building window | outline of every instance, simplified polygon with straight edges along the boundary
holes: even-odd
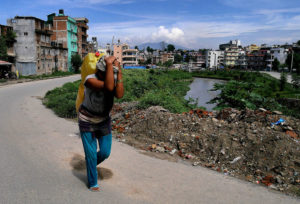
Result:
[[[28,36],[28,33],[26,32],[24,32],[24,36]]]

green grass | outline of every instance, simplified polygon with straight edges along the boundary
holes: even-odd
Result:
[[[78,88],[80,83],[80,81],[75,81],[77,82],[67,83],[62,86],[63,87],[56,88],[52,90],[47,92],[43,101],[44,105],[49,108],[53,110],[58,116],[68,118],[72,118],[76,117],[75,103],[77,95]]]
[[[46,74],[38,75],[22,76],[22,75],[18,78],[23,79],[34,79],[32,80],[41,79],[45,79],[54,77],[58,77],[69,76],[74,74],[74,72],[68,72],[56,71],[58,72],[54,72],[51,74]]]
[[[216,84],[214,90],[220,90],[221,92],[218,97],[211,101],[218,104],[215,109],[222,109],[226,107],[231,107],[241,109],[247,108],[252,109],[257,109],[261,107],[265,108],[269,110],[279,110],[287,115],[291,115],[300,118],[300,111],[295,107],[288,107],[284,104],[280,104],[277,99],[284,98],[293,98],[297,99],[300,95],[300,90],[294,88],[290,83],[286,83],[283,90],[281,91],[280,80],[274,78],[267,74],[263,74],[258,72],[248,72],[232,70],[226,71],[221,70],[219,71],[206,71],[192,74],[193,76],[215,78],[222,79],[226,79],[229,81],[224,84]]]
[[[118,102],[122,102],[139,101],[139,108],[146,108],[155,105],[160,105],[174,113],[178,113],[185,112],[196,107],[185,100],[184,97],[189,89],[189,86],[193,79],[191,74],[186,72],[180,71],[144,70],[123,70],[123,77],[125,93],[123,98],[115,101]],[[80,81],[72,83],[66,83],[63,87],[57,88],[48,92],[47,93],[44,100],[44,104],[49,108],[53,109],[58,116],[63,117],[71,118],[76,116],[75,106],[75,102]]]
[[[286,107],[285,104],[280,104],[276,99],[283,98],[296,98],[300,95],[300,90],[293,88],[291,84],[286,84],[284,90],[280,91],[280,81],[268,75],[257,72],[227,71],[206,71],[199,73],[190,73],[182,71],[172,70],[168,71],[164,70],[152,69],[148,70],[123,70],[123,77],[125,92],[123,98],[115,101],[122,102],[139,101],[138,108],[146,108],[155,105],[159,105],[174,113],[179,113],[186,112],[196,107],[195,105],[192,105],[184,98],[194,77],[206,77],[230,80],[224,84],[216,85],[215,89],[221,90],[221,94],[213,100],[218,104],[217,109],[221,109],[227,107],[231,107],[241,109],[248,108],[253,109],[257,109],[261,107],[271,110],[277,110],[281,111],[287,115],[291,115],[300,118],[300,110],[294,107]],[[48,107],[54,110],[56,114],[62,117],[72,118],[76,116],[75,107],[75,102],[80,81],[72,83],[68,83],[61,87],[48,92],[45,97],[44,104]]]

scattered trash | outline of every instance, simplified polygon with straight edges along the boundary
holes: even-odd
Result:
[[[196,166],[200,164],[200,162],[195,162],[194,161],[193,166]]]
[[[286,134],[295,139],[298,139],[298,135],[293,131],[288,130],[287,129]]]
[[[232,164],[233,164],[240,160],[242,157],[240,156],[238,157],[237,157],[233,160],[229,163]]]
[[[171,155],[175,154],[177,150],[175,149],[173,149],[170,153]]]
[[[274,127],[276,125],[281,125],[285,123],[285,120],[281,118],[276,122],[275,123],[271,123],[271,127]]]
[[[202,110],[194,110],[181,114],[174,114],[160,107],[151,107],[145,110],[140,110],[130,103],[122,103],[113,108],[112,121],[112,128],[115,132],[116,136],[120,141],[124,139],[126,143],[147,151],[157,152],[169,156],[185,159],[195,166],[201,165],[224,174],[234,176],[251,182],[268,186],[273,189],[287,192],[289,188],[294,186],[298,187],[300,184],[300,157],[299,153],[300,149],[299,137],[300,133],[300,120],[295,118],[274,113],[265,109],[254,110],[239,110],[228,108],[221,111],[206,112]]]

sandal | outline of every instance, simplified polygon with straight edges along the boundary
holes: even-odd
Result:
[[[101,190],[100,189],[99,186],[93,186],[95,187],[90,187],[89,190],[93,192],[97,192]]]

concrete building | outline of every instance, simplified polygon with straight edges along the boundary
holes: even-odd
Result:
[[[174,55],[171,53],[164,52],[162,53],[161,54],[161,63],[164,63],[170,60],[170,61],[174,62]]]
[[[192,58],[189,63],[189,67],[192,67],[196,69],[204,68],[206,65],[206,57],[205,53],[204,55],[198,52],[197,53],[192,55],[193,60]]]
[[[114,55],[121,64],[122,66],[127,65],[138,65],[137,54],[138,54],[138,50],[136,49],[131,49],[128,44],[121,44],[119,43],[114,45],[113,53]]]
[[[17,70],[23,75],[31,75],[48,73],[52,73],[53,70],[60,70],[65,71],[67,63],[67,50],[62,47],[58,46],[52,44],[50,39],[53,34],[52,25],[48,24],[44,21],[35,17],[27,16],[17,16],[13,19],[8,19],[7,24],[12,27],[17,36],[16,41],[14,44],[14,49],[16,56],[15,62]]]
[[[233,67],[238,66],[239,62],[238,64],[239,57],[239,53],[242,49],[241,45],[241,41],[239,40],[231,40],[230,42],[226,44],[222,44],[218,47],[220,47],[220,50],[224,51],[224,65],[227,67]]]
[[[241,69],[246,69],[248,68],[247,59],[246,51],[242,50],[239,50],[237,63],[236,66]]]
[[[260,49],[262,50],[255,51],[246,55],[247,57],[247,65],[248,69],[260,71],[258,70],[265,70],[268,66],[268,61],[267,61],[269,53],[269,50],[264,49]]]
[[[223,51],[227,50],[226,49],[226,48],[233,47],[240,47],[241,45],[241,41],[239,40],[232,40],[228,43],[222,44],[219,45],[219,49]]]
[[[84,17],[80,18],[73,18],[76,20],[77,26],[77,31],[78,49],[78,54],[80,54],[82,58],[83,59],[88,53],[88,42],[87,40],[88,36],[87,31],[89,28],[87,24],[89,22],[87,18],[83,18]]]
[[[233,67],[237,65],[238,64],[239,52],[239,48],[236,46],[230,46],[225,49],[224,56],[224,65],[228,67]]]
[[[92,37],[92,41],[89,41],[88,44],[88,53],[94,53],[98,51],[98,44],[97,37]]]
[[[224,62],[224,51],[219,51],[207,50],[206,53],[205,57],[206,59],[206,68],[213,69],[217,69],[221,67],[219,66],[222,66]]]
[[[68,16],[65,16],[63,10],[59,10],[59,13],[57,17],[55,13],[48,15],[48,20],[47,22],[53,26],[52,31],[53,29],[53,35],[51,35],[51,41],[52,41],[58,44],[62,44],[62,47],[67,48],[68,52],[68,71],[72,71],[71,59],[72,55],[78,53],[77,38],[77,25],[76,20]]]
[[[271,58],[274,62],[275,58],[281,63],[279,64],[284,64],[287,58],[288,54],[288,49],[277,47],[279,48],[271,48],[270,52],[271,56]]]
[[[246,51],[249,52],[257,51],[261,48],[260,47],[254,44],[252,44],[246,47],[245,48]]]

